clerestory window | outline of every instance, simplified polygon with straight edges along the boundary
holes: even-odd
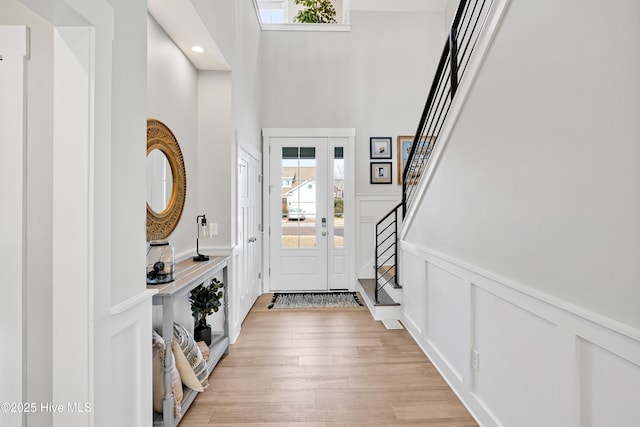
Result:
[[[349,0],[299,0],[296,5],[296,0],[256,0],[255,4],[257,6],[263,30],[294,30],[298,31],[302,30],[325,31],[348,31],[348,12]],[[327,7],[330,4],[335,12],[334,19],[336,23],[307,23],[309,19],[313,22],[313,19],[320,16],[326,19]],[[301,11],[307,13],[303,13],[300,18],[296,18]],[[304,23],[299,22],[301,18]]]

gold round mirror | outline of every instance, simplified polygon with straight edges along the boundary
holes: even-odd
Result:
[[[158,120],[154,119],[147,119],[147,219],[146,223],[147,241],[165,239],[173,232],[182,214],[186,197],[186,174],[183,157],[178,143],[174,135],[168,127]]]

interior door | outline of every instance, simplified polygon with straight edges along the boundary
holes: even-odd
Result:
[[[239,321],[241,322],[246,316],[260,293],[261,273],[260,269],[261,263],[261,184],[260,163],[259,159],[240,148],[238,158],[238,184],[239,188],[238,201],[238,214],[239,234],[238,239],[241,255],[240,264],[238,297]]]
[[[269,204],[270,214],[270,291],[328,291],[327,255],[329,232],[327,189],[327,138],[270,138],[270,149]]]

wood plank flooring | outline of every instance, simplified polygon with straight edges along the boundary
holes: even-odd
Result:
[[[187,427],[234,426],[331,427],[338,426],[439,426],[456,427],[478,426],[406,330],[388,330],[379,322],[374,321],[365,307],[337,309],[267,309],[272,295],[264,294],[259,298],[243,324],[240,336],[228,355],[222,359],[210,377],[210,386],[197,397],[179,425]]]

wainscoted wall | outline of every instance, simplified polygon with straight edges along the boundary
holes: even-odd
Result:
[[[156,290],[146,290],[110,309],[109,350],[112,357],[108,365],[119,370],[119,375],[111,376],[111,385],[110,390],[118,391],[102,398],[109,400],[108,410],[110,422],[114,425],[136,425],[143,426],[152,424],[152,412],[149,407],[149,386],[152,382],[152,374],[150,361],[152,360],[151,331],[152,316],[151,311],[151,298]],[[92,408],[100,412],[106,408]]]
[[[640,394],[640,331],[634,329],[537,291],[495,276],[417,245],[402,242],[400,263],[403,273],[403,322],[414,338],[479,422],[487,426],[598,426],[607,425],[626,426],[637,425],[640,414],[637,398]]]

